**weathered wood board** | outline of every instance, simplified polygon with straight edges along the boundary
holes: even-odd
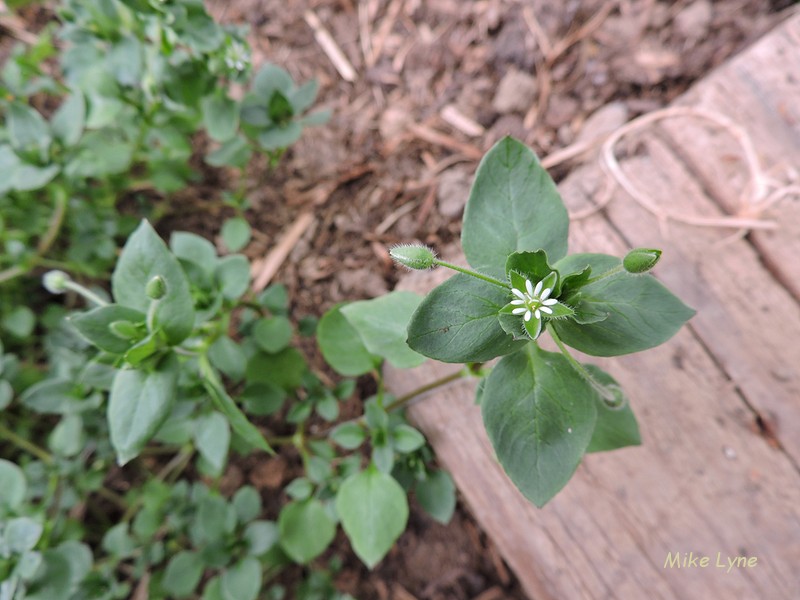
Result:
[[[442,464],[452,472],[464,499],[520,579],[529,596],[535,600],[598,598],[640,599],[800,598],[800,283],[800,200],[785,199],[769,213],[781,225],[777,231],[757,233],[719,246],[730,231],[672,225],[663,232],[656,219],[619,189],[604,213],[571,224],[570,252],[604,252],[620,255],[635,246],[663,247],[666,253],[655,274],[699,314],[666,345],[646,352],[610,360],[587,359],[605,368],[623,385],[639,418],[644,442],[640,447],[587,456],[567,488],[543,509],[536,509],[519,494],[497,464],[473,399],[473,383],[463,381],[428,396],[408,409],[410,416],[427,435]],[[764,167],[800,162],[800,18],[793,19],[698,84],[680,103],[716,111],[738,122],[750,135]],[[681,119],[640,134],[638,149],[621,163],[628,177],[649,192],[653,201],[676,210],[711,216],[725,214],[737,205],[743,179],[732,141],[702,121]],[[600,191],[606,175],[593,163],[577,170],[559,187],[570,209],[584,208]],[[399,395],[451,371],[456,367],[429,362],[412,372],[387,371],[389,388]],[[448,273],[432,272],[406,277],[400,287],[425,292]],[[711,557],[708,567],[665,567],[669,553],[689,554]],[[727,557],[756,557],[755,566],[727,569]]]

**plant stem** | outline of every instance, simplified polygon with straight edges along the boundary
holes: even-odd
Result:
[[[18,435],[18,434],[9,429],[4,425],[0,423],[0,437],[6,438],[10,442],[17,447],[35,456],[44,463],[48,465],[53,464],[54,460],[52,455],[42,448]]]
[[[510,287],[509,284],[494,278],[448,262],[437,259],[434,259],[433,264],[438,266],[442,266],[456,271],[482,280],[505,289],[509,291]]]
[[[50,248],[57,238],[64,221],[67,205],[67,196],[63,189],[56,187],[55,196],[55,206],[48,223],[48,228],[38,242],[35,255],[31,264],[35,264],[36,260],[42,258]],[[15,266],[0,272],[0,284],[30,272],[30,268],[24,268],[19,266]]]
[[[417,397],[430,391],[450,383],[464,377],[468,377],[472,375],[467,367],[458,371],[442,377],[419,387],[389,403],[384,409],[387,413],[401,408]],[[334,427],[330,427],[321,432],[313,435],[308,439],[318,440],[325,439],[334,428],[346,423],[365,423],[365,417],[361,416],[338,424]]]
[[[547,329],[553,339],[556,343],[562,353],[571,365],[595,390],[603,399],[607,404],[612,405],[617,404],[618,400],[610,390],[604,385],[596,380],[582,364],[572,356],[555,331],[552,325],[548,323]]]
[[[101,487],[94,491],[99,495],[112,503],[122,510],[126,510],[130,507],[123,497],[107,488],[101,486]]]
[[[71,280],[65,282],[64,287],[73,291],[90,301],[100,306],[108,306],[108,302],[85,287]]]
[[[402,396],[396,399],[387,405],[384,409],[388,412],[401,408],[417,397],[430,391],[464,377],[470,376],[469,370],[465,368],[433,381],[421,386]]]
[[[591,278],[586,281],[583,285],[588,285],[596,282],[616,274],[621,272],[625,269],[621,263],[615,267],[601,274]]]

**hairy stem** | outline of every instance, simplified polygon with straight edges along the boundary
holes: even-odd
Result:
[[[502,288],[509,290],[510,288],[509,284],[494,278],[457,265],[444,261],[438,259],[434,259],[433,264],[438,266],[442,266],[487,282]]]
[[[16,447],[33,455],[47,465],[53,464],[54,460],[52,455],[42,448],[19,435],[2,424],[0,424],[0,437],[6,439]]]
[[[615,267],[601,274],[591,278],[586,281],[583,285],[588,285],[614,275],[623,271],[624,269],[623,265],[620,264]]]
[[[618,400],[612,392],[604,385],[595,379],[589,371],[577,360],[573,357],[556,333],[552,325],[548,323],[547,330],[565,357],[573,368],[583,377],[602,398],[608,405],[614,405],[618,403]]]

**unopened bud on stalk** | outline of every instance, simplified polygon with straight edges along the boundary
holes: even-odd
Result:
[[[662,251],[658,249],[638,248],[629,252],[623,259],[623,267],[627,272],[635,274],[644,273],[652,269],[660,259]]]
[[[150,279],[146,285],[145,292],[148,297],[153,300],[159,300],[166,294],[167,288],[165,281],[159,274]]]
[[[43,287],[49,292],[53,294],[64,294],[67,290],[67,283],[72,280],[69,275],[62,271],[54,270],[46,273],[43,277]]]
[[[423,270],[428,269],[434,266],[435,258],[435,254],[431,248],[421,245],[413,245],[401,244],[393,247],[389,250],[390,255],[397,263],[410,269],[419,270]]]

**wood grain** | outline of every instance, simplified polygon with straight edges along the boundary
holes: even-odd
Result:
[[[786,200],[773,211],[782,228],[718,246],[726,232],[685,227],[660,227],[655,218],[618,191],[605,213],[571,224],[570,251],[620,254],[637,245],[662,246],[666,253],[655,274],[699,314],[667,344],[643,353],[610,360],[587,359],[607,369],[623,385],[640,420],[644,444],[640,447],[587,456],[569,485],[543,509],[536,509],[517,492],[496,462],[473,399],[473,382],[464,381],[432,394],[410,407],[409,415],[427,435],[442,464],[451,471],[467,504],[515,571],[531,599],[628,598],[700,599],[709,598],[797,598],[800,593],[800,378],[800,309],[795,288],[786,281],[799,275],[796,207]],[[800,62],[800,18],[795,18],[698,85],[681,103],[697,102],[739,120],[743,116],[765,165],[800,156],[800,119],[794,119],[798,104],[797,66]],[[622,164],[626,174],[671,208],[714,216],[731,210],[740,189],[725,157],[731,141],[697,126],[672,124],[643,133]],[[559,186],[570,209],[580,209],[601,191],[604,176],[598,166],[586,166],[575,172]],[[388,386],[398,395],[454,370],[454,366],[429,362],[412,372],[387,370]],[[692,553],[711,557],[707,568],[664,568],[668,553]],[[405,277],[402,288],[426,291],[447,273],[432,272]],[[724,565],[727,556],[757,557],[756,566],[728,571],[715,565],[718,552]],[[776,117],[775,106],[789,106],[783,117]]]

